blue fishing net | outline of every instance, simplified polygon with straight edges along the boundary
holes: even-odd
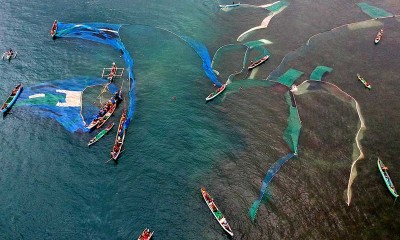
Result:
[[[207,49],[205,45],[193,39],[186,36],[177,35],[181,38],[181,39],[188,43],[196,52],[199,55],[203,62],[202,66],[205,73],[209,79],[219,87],[223,86],[222,85],[213,71],[211,64],[211,59]]]
[[[135,108],[135,83],[133,71],[133,60],[129,53],[126,49],[120,38],[119,34],[119,30],[122,25],[115,24],[99,23],[84,23],[80,24],[70,23],[66,23],[58,22],[58,28],[56,34],[56,38],[67,37],[79,38],[96,42],[112,46],[121,52],[127,68],[128,72],[128,79],[130,84],[129,95],[130,100],[129,103],[127,118],[124,125],[124,128],[128,128],[134,112]]]
[[[280,159],[270,167],[263,181],[260,192],[259,197],[252,205],[249,210],[250,218],[254,221],[257,211],[266,191],[267,191],[267,187],[268,187],[273,178],[282,166],[290,159],[295,156],[293,153],[290,153]]]
[[[98,110],[98,108],[94,106],[88,108],[87,114],[81,115],[83,90],[89,86],[100,85],[107,83],[107,79],[91,78],[73,78],[75,79],[62,80],[58,80],[32,86],[25,87],[14,107],[27,107],[31,113],[34,113],[44,117],[48,117],[54,119],[71,132],[86,132],[87,130],[84,124],[84,121],[88,122],[91,118]]]

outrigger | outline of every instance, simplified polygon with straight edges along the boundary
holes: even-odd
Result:
[[[118,77],[119,78],[123,76],[124,68],[118,68],[115,63],[114,61],[111,68],[103,68],[102,77],[102,78],[106,78],[111,82],[109,83],[113,82],[114,78]]]
[[[371,89],[371,85],[359,74],[357,72],[357,78],[363,83],[366,88]]]
[[[151,239],[154,233],[154,231],[151,231],[147,228],[145,228],[139,237],[138,240],[147,240]]]
[[[56,35],[58,27],[58,22],[56,19],[53,23],[50,33],[50,34],[53,40],[54,39],[56,38]]]
[[[16,58],[17,54],[17,52],[12,50],[11,47],[8,51],[4,52],[2,56],[2,60],[7,59],[5,60],[11,61],[12,58]]]

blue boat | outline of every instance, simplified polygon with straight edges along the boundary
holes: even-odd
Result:
[[[16,101],[20,94],[23,88],[22,86],[22,82],[15,87],[10,95],[4,103],[1,108],[1,111],[3,114],[7,112],[13,105]]]
[[[237,7],[241,5],[240,3],[236,3],[238,4],[233,4],[223,5],[219,5],[220,8],[226,8]]]

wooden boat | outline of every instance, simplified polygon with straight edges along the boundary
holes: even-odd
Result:
[[[20,94],[23,88],[22,85],[22,83],[20,83],[14,88],[9,96],[0,109],[3,114],[7,112],[13,105],[16,101]]]
[[[217,96],[222,92],[224,91],[227,85],[228,84],[223,84],[222,86],[215,91],[213,92],[208,96],[207,95],[206,101],[209,101],[213,99]]]
[[[223,215],[215,204],[213,199],[208,193],[204,187],[202,187],[201,190],[202,196],[210,210],[221,226],[230,236],[233,236],[233,233],[228,223]]]
[[[104,129],[100,132],[88,142],[88,146],[89,146],[95,143],[96,142],[106,134],[113,128],[114,124],[115,123],[111,123],[106,129]]]
[[[376,36],[375,41],[374,39],[375,44],[378,44],[381,39],[383,35],[383,29],[381,29]]]
[[[382,176],[384,181],[385,181],[387,187],[393,196],[396,198],[399,196],[397,193],[392,181],[387,171],[388,169],[378,157],[377,163],[378,167],[378,168]]]
[[[124,141],[125,136],[126,134],[126,130],[124,124],[125,124],[126,116],[126,112],[124,109],[120,120],[120,121],[117,133],[111,154],[111,158],[115,161],[117,160],[121,152]]]
[[[115,93],[115,95],[109,100],[108,100],[100,110],[96,117],[85,127],[91,131],[97,126],[101,123],[100,127],[106,122],[113,113],[121,100],[120,93],[120,91],[119,91]]]
[[[153,237],[154,231],[151,231],[147,228],[145,228],[139,237],[138,240],[147,240],[151,239],[152,235]]]
[[[115,110],[117,106],[117,105],[115,102],[109,109],[105,115],[100,118],[98,122],[96,127],[97,129],[101,128],[110,117],[111,117]]]
[[[357,78],[363,83],[366,88],[371,89],[371,85],[359,74],[357,72]]]
[[[238,4],[233,4],[223,5],[219,5],[220,8],[226,8],[237,7],[241,5],[240,3],[236,3]]]
[[[53,23],[52,28],[50,32],[51,37],[54,39],[56,38],[56,34],[58,26],[58,23],[56,19]]]
[[[258,66],[264,62],[269,59],[270,55],[267,55],[257,61],[255,62],[251,62],[251,63],[248,68],[248,70],[250,70]]]

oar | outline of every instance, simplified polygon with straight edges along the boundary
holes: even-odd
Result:
[[[106,164],[112,160],[114,159],[112,158],[111,158],[104,163]],[[120,154],[126,150],[124,148],[120,153]]]

